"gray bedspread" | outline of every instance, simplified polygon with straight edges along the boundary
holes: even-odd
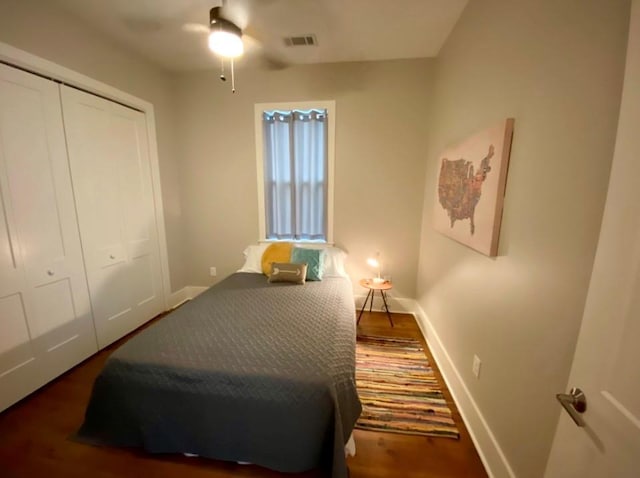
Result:
[[[303,285],[269,284],[262,274],[235,273],[132,338],[112,354],[95,382],[85,421],[77,435],[80,439],[94,443],[121,446],[139,446],[153,453],[192,453],[211,458],[255,463],[278,471],[297,472],[325,466],[334,478],[347,477],[344,446],[361,411],[355,384],[355,336],[354,303],[348,279],[331,278]]]

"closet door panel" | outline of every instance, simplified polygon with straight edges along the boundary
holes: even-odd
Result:
[[[1,155],[0,158],[0,297],[2,294],[4,284],[12,284],[15,282],[8,279],[17,273],[16,260],[14,246],[14,242],[11,237],[8,225],[8,219],[6,214],[7,206],[5,203],[4,194],[8,189],[8,184],[4,180],[6,175],[2,169]],[[0,156],[2,142],[0,137]]]
[[[47,342],[48,347],[60,345],[61,339],[63,341],[77,334],[65,332],[60,339],[54,338],[56,331],[60,331],[67,328],[66,326],[74,321],[78,314],[73,301],[73,290],[70,282],[68,278],[49,282],[36,287],[31,293],[33,302],[33,312],[31,320],[29,321],[32,334],[34,338],[50,335],[51,337]]]
[[[4,250],[2,281],[12,285],[11,295],[0,295],[9,299],[10,316],[15,323],[9,329],[14,341],[19,314],[14,297],[19,295],[24,326],[28,332],[29,347],[38,372],[36,387],[65,371],[97,350],[92,320],[67,159],[58,86],[51,81],[0,64],[0,183],[2,190],[5,233],[3,243],[9,238],[10,246]],[[29,383],[21,370],[12,368],[15,382]],[[0,369],[5,369],[13,362],[6,355],[0,358]],[[11,257],[6,262],[8,249]],[[25,340],[23,333],[19,340]]]
[[[123,109],[113,116],[114,124],[118,137],[122,139],[118,144],[121,148],[120,157],[126,158],[121,164],[121,183],[124,196],[130,206],[126,208],[124,218],[127,235],[127,248],[130,261],[130,273],[136,287],[131,289],[132,297],[135,305],[143,310],[142,316],[151,314],[160,298],[158,293],[161,288],[159,257],[150,169],[148,146],[146,138],[146,123],[144,114],[126,109]]]
[[[126,263],[119,263],[112,266],[101,267],[88,272],[90,279],[90,289],[99,346],[103,347],[123,336],[135,328],[135,318],[129,286],[130,279]]]
[[[85,256],[91,258],[87,263],[87,273],[99,345],[104,347],[136,328],[163,310],[164,303],[161,291],[161,278],[158,242],[146,130],[146,119],[144,114],[103,99],[71,88],[62,87],[64,117],[71,168],[78,206],[79,221]]]
[[[10,201],[10,189],[6,171],[3,134],[0,134],[0,410],[4,409],[19,399],[37,388],[41,380],[31,339],[24,296],[26,282],[12,210]],[[4,112],[0,103],[0,115]],[[0,91],[3,85],[0,78]]]
[[[100,348],[108,344],[104,337],[122,336],[129,331],[133,313],[127,276],[127,249],[124,235],[123,212],[125,208],[120,185],[119,147],[108,133],[112,125],[108,110],[97,97],[68,88],[62,87],[62,94],[64,106],[65,129],[68,140],[69,154],[87,273],[96,329]]]
[[[22,366],[35,359],[30,342],[30,337],[28,328],[26,324],[26,314],[21,293],[18,292],[0,297],[0,329],[3,333],[0,336],[0,378],[15,371]]]
[[[9,296],[20,292],[24,287],[24,277],[20,252],[18,248],[18,243],[15,224],[12,217],[11,205],[9,202],[9,186],[7,178],[3,150],[3,139],[0,133],[0,298]]]
[[[23,258],[34,266],[65,256],[51,162],[58,153],[64,155],[64,146],[56,143],[60,140],[48,131],[46,121],[51,119],[55,122],[57,118],[47,118],[53,112],[41,110],[46,107],[46,93],[40,90],[43,85],[33,89],[17,84],[12,85],[5,83],[3,90],[3,117],[2,126],[4,153],[14,215],[20,233]],[[48,81],[47,89],[52,88],[54,96],[56,85]]]
[[[0,299],[0,412],[46,383],[42,370],[43,365],[30,340],[28,328],[26,324],[26,309],[21,292],[1,297]]]
[[[5,409],[23,397],[34,391],[40,386],[46,383],[42,369],[43,365],[30,340],[30,335],[27,323],[26,305],[21,292],[0,296],[0,411]]]
[[[80,227],[83,241],[92,245],[84,251],[88,268],[107,268],[126,261],[122,223],[122,212],[124,207],[119,188],[119,175],[114,145],[105,134],[111,126],[108,117],[101,108],[95,106],[90,102],[77,102],[65,107],[66,133],[70,138],[69,151],[76,197],[76,205],[80,221]],[[69,121],[69,118],[83,118],[79,121]],[[63,97],[67,97],[67,90],[63,88]]]

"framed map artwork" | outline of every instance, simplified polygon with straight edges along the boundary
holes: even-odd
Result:
[[[514,119],[509,118],[470,137],[458,145],[447,149],[439,158],[438,178],[434,208],[434,226],[436,230],[463,244],[488,256],[497,256],[499,236],[507,174],[514,123]]]

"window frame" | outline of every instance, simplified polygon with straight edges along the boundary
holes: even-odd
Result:
[[[284,102],[272,103],[254,103],[255,136],[256,140],[256,157],[258,204],[259,242],[280,242],[276,240],[266,238],[266,220],[264,178],[264,143],[262,117],[265,111],[274,110],[290,111],[296,109],[306,110],[315,109],[326,109],[328,118],[327,130],[327,228],[325,241],[307,240],[289,240],[285,242],[326,244],[333,245],[334,182],[335,162],[335,137],[336,111],[335,100]]]

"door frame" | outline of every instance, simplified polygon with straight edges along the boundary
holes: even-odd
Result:
[[[168,302],[171,293],[171,288],[163,206],[161,188],[154,108],[153,104],[144,100],[82,74],[35,55],[0,41],[0,62],[19,68],[85,91],[143,112],[146,116],[147,132],[152,181],[155,215],[159,246],[162,283],[162,292],[165,311],[171,306]]]

